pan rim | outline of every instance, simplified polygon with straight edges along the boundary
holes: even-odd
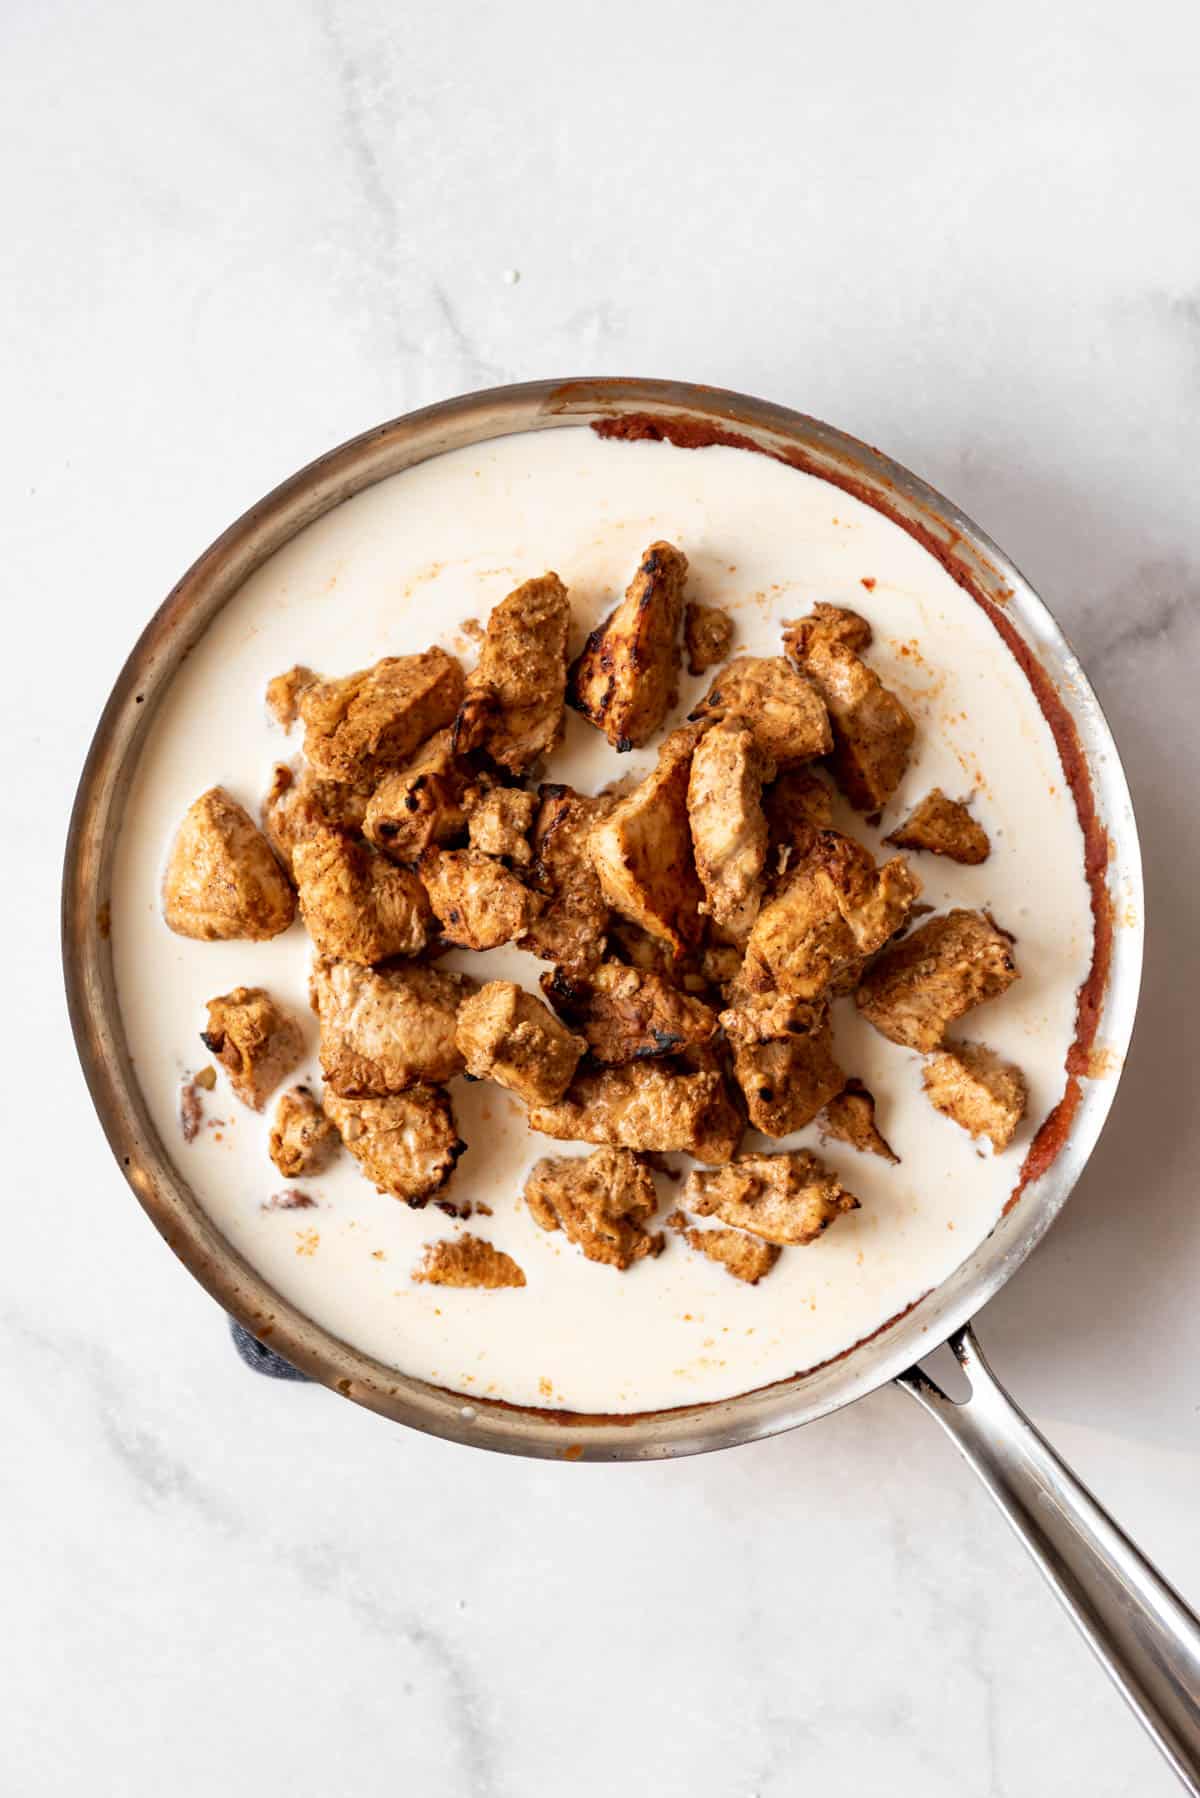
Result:
[[[721,1448],[799,1426],[875,1390],[941,1343],[1017,1270],[1061,1210],[1095,1145],[1115,1095],[1120,1073],[1086,1081],[1079,1109],[1055,1161],[948,1280],[837,1360],[782,1382],[713,1403],[623,1417],[557,1414],[461,1396],[400,1373],[340,1340],[275,1293],[209,1222],[151,1126],[124,1051],[108,953],[107,884],[123,798],[158,702],[187,651],[255,568],[318,517],[362,489],[448,449],[520,431],[602,423],[634,415],[676,424],[688,419],[772,453],[790,447],[867,485],[882,509],[907,528],[932,532],[975,591],[976,582],[1002,606],[1048,674],[1083,743],[1091,789],[1115,851],[1113,867],[1125,883],[1128,920],[1116,933],[1099,1025],[1123,1065],[1132,1035],[1145,937],[1140,851],[1130,795],[1112,733],[1077,658],[1046,605],[998,546],[959,509],[898,463],[819,420],[748,396],[679,382],[615,378],[534,382],[463,395],[391,420],[325,453],[258,501],[198,558],[153,616],[130,653],[101,715],[81,776],[68,835],[63,878],[62,941],[69,1014],[88,1088],[113,1152],[138,1200],[178,1257],[224,1309],[315,1380],[389,1418],[445,1438],[508,1453],[572,1459],[647,1459]]]

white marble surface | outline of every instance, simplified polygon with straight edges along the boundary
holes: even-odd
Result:
[[[235,1362],[218,1312],[160,1244],[111,1165],[76,1069],[60,994],[55,935],[60,850],[73,785],[101,701],[138,628],[194,553],[262,490],[329,444],[416,403],[497,380],[590,372],[666,373],[763,393],[827,417],[888,449],[962,502],[1040,585],[1084,655],[1129,762],[1149,866],[1150,947],[1139,1036],[1111,1125],[1080,1189],[1041,1253],[986,1312],[982,1338],[1020,1399],[1184,1592],[1200,1599],[1196,1001],[1193,930],[1200,625],[1200,179],[1194,132],[1200,24],[1185,5],[826,6],[384,4],[382,0],[118,0],[111,6],[9,0],[0,15],[3,585],[7,638],[0,828],[5,854],[7,1120],[0,1335],[7,1390],[1,1472],[0,1788],[29,1797],[435,1793],[453,1797],[823,1794],[1164,1796],[1174,1785],[949,1447],[901,1394],[888,1392],[806,1432],[718,1457],[643,1468],[550,1466],[484,1457],[401,1432],[321,1392],[258,1381]]]

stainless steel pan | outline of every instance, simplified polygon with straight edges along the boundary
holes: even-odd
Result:
[[[1115,1090],[1114,1077],[1086,1081],[1069,1135],[1055,1159],[951,1278],[885,1329],[837,1361],[732,1400],[627,1418],[566,1417],[463,1397],[397,1373],[330,1335],[276,1294],[212,1227],[154,1131],[133,1075],[113,995],[108,899],[112,851],[133,769],[156,705],[190,647],[254,569],[311,522],[365,487],[445,451],[504,434],[628,419],[681,439],[721,436],[784,458],[853,490],[922,539],[979,600],[997,606],[1065,705],[1084,753],[1091,794],[1112,848],[1110,882],[1120,884],[1127,923],[1115,934],[1098,1027],[1104,1042],[1123,1058],[1133,1029],[1142,957],[1141,863],[1129,792],[1107,723],[1076,659],[1045,606],[1002,552],[952,504],[879,453],[810,418],[735,394],[665,382],[599,380],[528,384],[471,395],[407,415],[330,452],[257,504],[206,552],[167,598],[129,657],[100,720],[78,790],[67,846],[63,902],[64,963],[72,1022],[86,1077],[109,1141],[142,1205],[180,1258],[226,1310],[313,1378],[394,1420],[459,1442],[509,1453],[575,1459],[648,1459],[726,1447],[805,1424],[894,1380],[936,1417],[983,1479],[1107,1669],[1190,1790],[1200,1795],[1200,1625],[1005,1395],[985,1364],[968,1322],[1031,1253],[1073,1190],[1101,1130]],[[915,1364],[949,1339],[971,1383],[970,1398],[954,1403]]]

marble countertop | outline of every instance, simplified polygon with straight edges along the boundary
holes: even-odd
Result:
[[[434,1793],[450,1798],[637,1792],[694,1798],[1169,1794],[1176,1786],[949,1445],[901,1392],[887,1391],[810,1430],[717,1457],[642,1467],[554,1466],[481,1456],[398,1430],[318,1390],[258,1380],[235,1360],[221,1316],[152,1232],[109,1159],[74,1060],[60,989],[55,928],[61,847],[73,787],[101,702],[139,627],[193,556],[258,494],[329,445],[411,406],[483,384],[552,374],[661,373],[767,394],[876,442],[954,497],[1004,545],[1053,605],[1095,680],[1128,765],[1143,832],[1149,893],[1148,959],[1138,1036],[1109,1128],[1064,1219],[981,1321],[984,1346],[1017,1397],[1183,1593],[1200,1600],[1200,1341],[1194,934],[1200,620],[1200,163],[1194,150],[1198,15],[1166,0],[1128,9],[1018,4],[975,20],[944,0],[918,7],[696,9],[678,4],[385,5],[382,0],[188,0],[93,7],[15,0],[0,23],[5,228],[0,256],[6,666],[0,820],[5,859],[7,1138],[0,1341],[7,1377],[0,1499],[2,1787],[27,1798]]]

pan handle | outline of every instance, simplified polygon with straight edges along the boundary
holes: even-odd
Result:
[[[1191,1794],[1200,1795],[1200,1621],[1129,1540],[1013,1402],[994,1377],[969,1326],[952,1335],[949,1342],[971,1385],[967,1400],[955,1402],[916,1366],[897,1380],[942,1425],[962,1455],[977,1472],[1108,1673]]]

